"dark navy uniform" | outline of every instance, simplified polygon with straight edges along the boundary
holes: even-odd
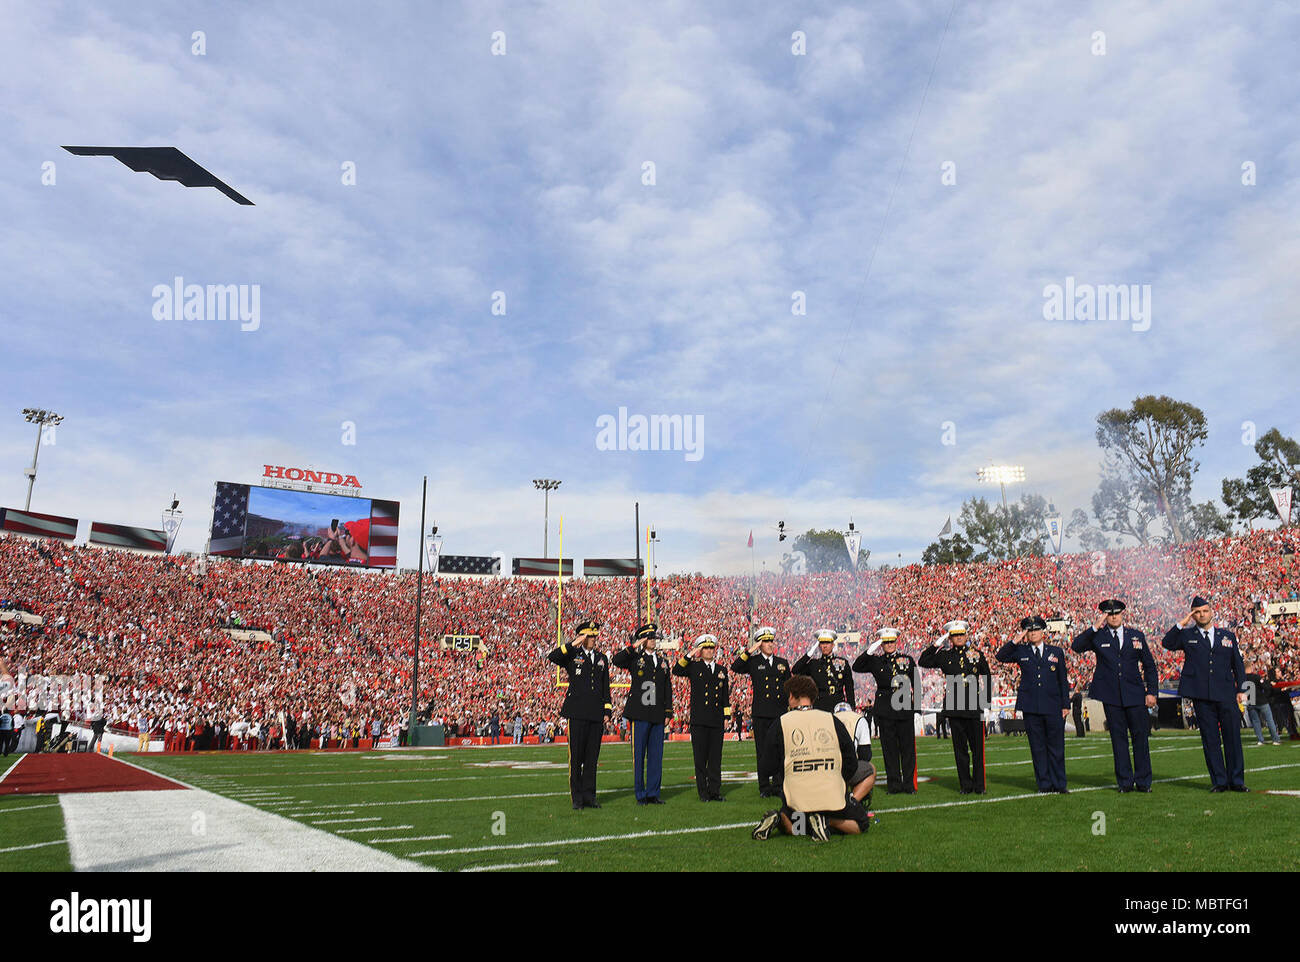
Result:
[[[1063,710],[1069,709],[1069,689],[1066,674],[1066,657],[1063,648],[1048,644],[1036,645],[1009,641],[997,651],[996,657],[999,662],[1019,665],[1020,673],[1015,710],[1023,713],[1037,787],[1040,792],[1067,792],[1064,742],[1065,724]]]
[[[779,794],[782,775],[781,768],[773,770],[768,766],[762,748],[771,727],[788,708],[788,700],[785,693],[785,684],[792,674],[788,660],[774,654],[768,658],[760,652],[751,655],[743,649],[731,666],[733,673],[750,675],[752,685],[752,725],[760,796]]]
[[[862,652],[853,663],[851,671],[873,675],[876,685],[876,696],[871,711],[877,726],[887,775],[887,794],[914,793],[917,787],[914,716],[916,691],[919,686],[919,672],[913,657],[895,649],[894,654]]]
[[[835,705],[842,701],[856,706],[852,669],[846,659],[834,655],[814,657],[806,654],[795,662],[791,669],[792,674],[810,676],[818,687],[818,697],[813,707],[817,709],[832,712]]]
[[[1090,627],[1074,638],[1070,647],[1077,653],[1095,652],[1096,666],[1088,696],[1102,703],[1110,735],[1116,779],[1120,791],[1137,790],[1149,791],[1152,783],[1152,770],[1149,749],[1150,722],[1145,703],[1146,696],[1158,695],[1158,670],[1144,632],[1122,624],[1115,629],[1105,625],[1099,629]],[[1130,765],[1130,738],[1132,742],[1132,761]]]
[[[941,670],[945,676],[945,702],[942,714],[951,727],[955,761],[961,794],[984,793],[986,786],[984,750],[985,730],[982,720],[983,708],[991,704],[991,672],[987,661],[981,653],[964,646],[945,649],[933,646],[922,653],[918,661],[919,667]]]
[[[658,803],[662,781],[662,764],[665,721],[672,717],[671,660],[662,653],[631,645],[613,655],[613,666],[629,672],[630,686],[623,715],[631,724],[633,736],[634,786],[637,803]],[[646,628],[655,630],[654,626],[643,626],[638,635]]]
[[[606,657],[594,649],[588,651],[578,643],[568,642],[548,654],[548,660],[564,669],[568,676],[569,684],[560,714],[569,720],[569,759],[572,808],[599,807],[596,798],[596,778],[598,757],[604,728],[603,720],[612,714],[609,680],[609,663]]]
[[[723,801],[721,793],[721,761],[724,725],[731,714],[728,672],[725,665],[700,659],[689,659],[683,655],[673,667],[672,674],[690,679],[690,731],[694,762],[697,792],[702,801]]]
[[[1244,762],[1241,735],[1241,717],[1237,696],[1245,687],[1245,670],[1237,639],[1232,631],[1211,626],[1203,631],[1194,623],[1185,629],[1174,625],[1161,641],[1164,649],[1184,652],[1184,661],[1179,684],[1179,697],[1192,700],[1213,791],[1244,790]]]

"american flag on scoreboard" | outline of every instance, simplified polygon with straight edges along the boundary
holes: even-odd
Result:
[[[71,541],[76,537],[78,523],[76,519],[10,508],[0,511],[4,531],[31,536]]]
[[[438,574],[460,574],[484,576],[490,576],[501,575],[501,558],[493,556],[478,556],[444,554],[440,556]]]
[[[213,555],[239,555],[244,542],[250,485],[225,482],[217,482],[209,553]]]
[[[399,502],[374,500],[371,505],[369,541],[369,565],[392,567],[396,565],[399,515]]]

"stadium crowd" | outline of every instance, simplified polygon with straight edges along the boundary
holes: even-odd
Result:
[[[410,696],[416,581],[415,575],[216,559],[154,556],[0,536],[0,609],[38,614],[44,624],[0,621],[0,652],[16,676],[102,675],[102,704],[71,706],[87,722],[96,710],[117,731],[147,730],[173,747],[301,747],[320,737],[335,747],[403,733]],[[869,635],[886,624],[901,629],[903,649],[918,655],[953,617],[971,622],[974,644],[990,656],[1027,613],[1068,620],[1074,633],[1095,622],[1098,600],[1115,596],[1128,602],[1127,621],[1157,638],[1185,613],[1193,592],[1211,598],[1217,622],[1238,632],[1249,664],[1276,680],[1300,679],[1300,632],[1294,624],[1257,623],[1258,604],[1300,597],[1293,556],[1300,536],[1294,528],[1189,544],[951,566],[913,566],[857,573],[747,577],[674,576],[652,581],[649,589],[656,619],[667,636],[689,642],[704,631],[718,636],[722,661],[729,664],[757,624],[776,628],[779,652],[793,660],[806,651],[818,627]],[[544,658],[556,642],[555,584],[547,579],[424,578],[420,706],[452,733],[513,737],[516,717],[524,734],[564,734],[557,674]],[[563,621],[567,631],[583,615],[603,622],[600,646],[608,652],[623,645],[640,619],[632,579],[588,579],[565,584]],[[470,653],[443,649],[443,634],[478,635],[484,646]],[[1177,684],[1178,656],[1156,648],[1163,688]],[[683,679],[676,679],[674,731],[686,731],[688,700]],[[748,718],[749,684],[737,679],[731,699],[737,720]],[[1087,683],[1092,663],[1071,653],[1071,686]],[[994,663],[995,693],[1014,691],[1011,668]],[[864,708],[874,695],[869,676],[858,675],[857,702]],[[622,689],[615,689],[615,710],[607,731],[620,734]],[[942,679],[931,673],[924,698],[937,705]],[[839,651],[851,660],[858,646]]]

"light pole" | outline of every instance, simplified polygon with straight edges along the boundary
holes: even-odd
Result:
[[[560,487],[561,481],[549,479],[533,479],[534,488],[545,491],[544,510],[544,552],[543,557],[549,557],[548,548],[549,524],[549,492]]]
[[[29,481],[27,496],[24,510],[29,511],[33,486],[37,471],[37,464],[42,434],[45,425],[55,426],[63,420],[62,416],[48,410],[32,408],[25,408],[22,412],[28,422],[35,423],[38,427],[38,435],[32,465],[24,471]]]
[[[1013,465],[991,465],[984,468],[980,468],[977,473],[978,480],[982,483],[1000,483],[1004,515],[1004,526],[1007,539],[1007,550],[1006,557],[1010,558],[1014,550],[1009,519],[1009,509],[1007,504],[1005,488],[1006,483],[1023,483],[1025,479],[1025,472],[1023,466]]]
[[[657,539],[657,532],[652,524],[649,541],[651,546],[652,574],[657,579],[657,561],[655,561],[655,547],[662,539]]]

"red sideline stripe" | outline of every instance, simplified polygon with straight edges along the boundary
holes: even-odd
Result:
[[[97,753],[28,754],[0,784],[0,795],[185,789],[184,785]]]

